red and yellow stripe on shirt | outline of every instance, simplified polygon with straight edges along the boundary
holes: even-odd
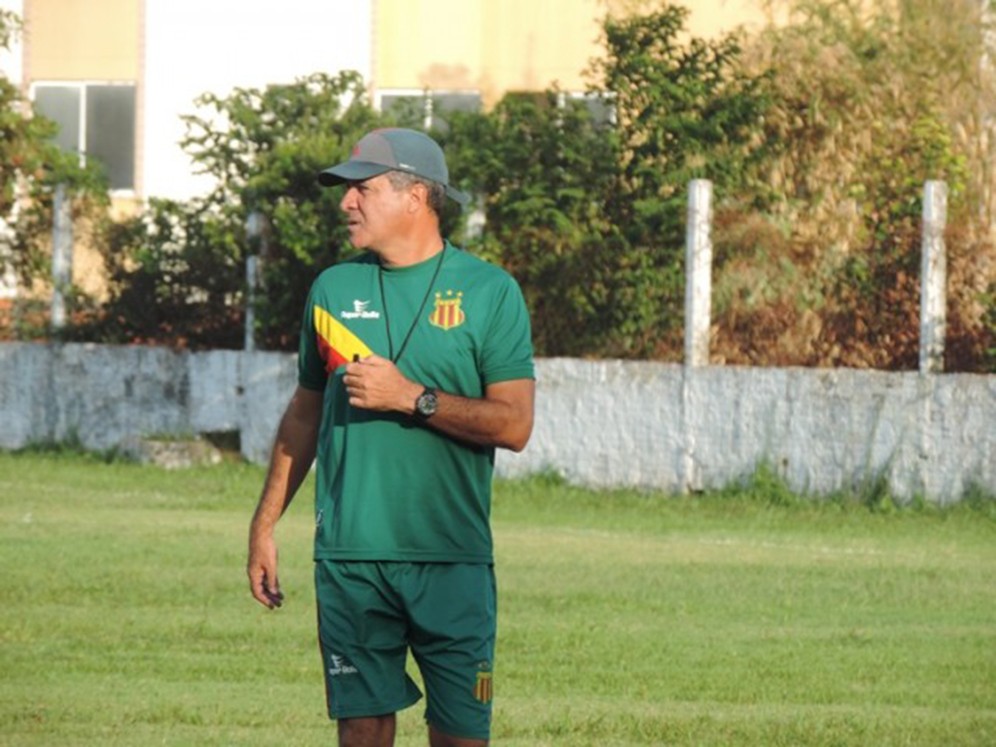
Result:
[[[313,320],[316,333],[319,352],[326,365],[326,372],[331,373],[340,366],[353,360],[356,355],[363,359],[373,353],[361,339],[324,309],[316,305],[313,314]]]

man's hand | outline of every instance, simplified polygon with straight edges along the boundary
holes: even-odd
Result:
[[[376,355],[371,355],[364,359],[347,365],[343,380],[351,406],[378,411],[395,411],[411,414],[417,397],[421,394],[423,388],[405,377],[392,361]]]
[[[248,548],[247,572],[253,597],[271,610],[282,605],[283,599],[277,576],[277,550],[274,538],[274,528],[306,476],[314,459],[322,408],[323,392],[304,388],[298,385],[282,417],[271,453],[270,464],[263,490],[250,525]]]
[[[283,595],[280,589],[277,573],[277,549],[272,534],[260,537],[253,534],[250,540],[249,555],[247,565],[247,572],[253,597],[262,604],[270,609],[279,608],[283,602]]]

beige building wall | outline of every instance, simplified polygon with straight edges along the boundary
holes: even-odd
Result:
[[[33,80],[138,81],[140,74],[140,0],[25,0],[24,19],[25,73]]]
[[[608,12],[623,12],[642,4],[631,0],[375,0],[372,88],[378,89],[478,90],[486,107],[495,104],[506,91],[544,90],[555,84],[566,91],[583,91],[588,83],[583,73],[591,60],[601,54],[601,23]],[[757,26],[765,19],[759,0],[698,0],[689,3],[688,33],[708,38],[731,30],[740,25]]]
[[[24,73],[26,86],[38,81],[59,82],[128,83],[136,85],[137,96],[142,97],[142,7],[144,0],[24,0],[23,20]],[[141,128],[143,124],[140,105],[136,110],[136,142],[134,186],[133,195],[114,194],[115,209],[128,214],[138,208],[134,197],[142,194]]]
[[[24,25],[23,40],[25,84],[40,81],[86,81],[104,83],[128,82],[138,85],[141,75],[141,0],[25,0],[23,14]],[[74,243],[72,283],[97,299],[105,297],[107,290],[100,256],[85,238],[85,226],[77,224],[74,229],[81,234]],[[134,196],[114,195],[112,213],[119,217],[132,214],[139,208],[141,202]],[[141,177],[141,161],[136,152],[136,191],[140,193]],[[136,127],[141,127],[141,118],[137,117]]]
[[[583,90],[580,72],[593,51],[598,32],[595,12],[601,0],[504,0],[500,2],[461,0],[377,0],[374,22],[373,75],[372,86],[378,89],[478,90],[486,106],[494,104],[508,90],[541,90],[556,82],[566,90]]]
[[[767,21],[769,17],[763,6],[762,0],[686,0],[685,4],[691,11],[687,26],[690,34],[698,37],[711,38],[730,32],[739,27],[757,30]]]

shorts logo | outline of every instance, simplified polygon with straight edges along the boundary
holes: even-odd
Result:
[[[429,316],[429,322],[433,325],[446,331],[462,325],[466,320],[466,316],[461,307],[463,292],[457,292],[454,298],[453,290],[447,290],[445,299],[442,293],[436,292],[435,297],[434,309]]]
[[[333,677],[343,675],[356,674],[358,670],[346,658],[330,653],[329,660],[330,665],[328,670],[328,674]]]
[[[493,673],[489,671],[478,671],[476,677],[473,693],[474,698],[482,703],[488,703],[492,701],[493,697]]]

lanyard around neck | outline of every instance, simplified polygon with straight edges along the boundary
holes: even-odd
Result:
[[[438,277],[441,269],[446,251],[446,243],[440,252],[436,266],[420,305],[396,355],[394,351],[389,315],[383,280],[384,269],[382,264],[378,269],[378,279],[381,298],[384,314],[388,345],[389,359],[396,364],[400,359],[423,313],[430,295]]]

